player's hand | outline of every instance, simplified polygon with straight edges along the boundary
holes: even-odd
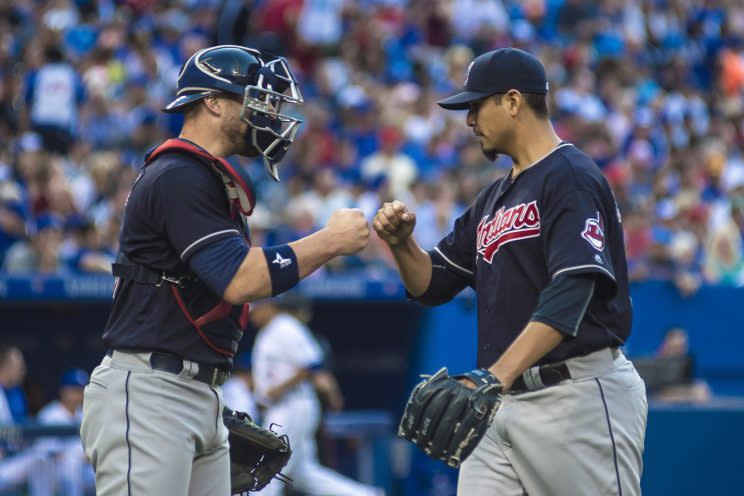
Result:
[[[334,212],[328,222],[326,228],[331,235],[331,240],[336,246],[337,255],[349,255],[354,254],[365,248],[369,240],[369,225],[363,213],[360,209],[356,209],[342,208]]]
[[[467,378],[462,378],[458,380],[458,381],[469,388],[473,389],[477,388],[477,385],[471,380]]]
[[[373,221],[373,225],[378,236],[390,246],[396,246],[407,240],[411,235],[415,227],[416,221],[415,213],[409,210],[403,202],[396,200],[392,202],[386,202],[378,211]]]

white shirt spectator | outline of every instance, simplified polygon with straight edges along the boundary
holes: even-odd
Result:
[[[457,34],[463,39],[470,39],[479,32],[482,27],[487,27],[492,28],[499,32],[506,32],[509,24],[509,16],[500,0],[456,0],[452,6],[452,23]]]
[[[408,191],[411,185],[416,178],[418,173],[415,162],[408,156],[402,153],[398,153],[391,155],[382,152],[378,152],[364,159],[361,165],[362,176],[367,179],[373,179],[378,176],[384,175],[388,181],[392,197],[401,198],[408,195]]]
[[[83,88],[77,73],[71,65],[64,62],[45,64],[39,70],[30,73],[26,82],[26,100],[30,108],[30,117],[33,124],[37,126],[51,126],[63,129],[72,133],[76,129],[78,117],[78,105],[83,101]]]
[[[9,425],[14,423],[14,422],[6,394],[3,388],[0,387],[0,425]]]
[[[82,412],[79,408],[75,413],[71,414],[59,401],[52,401],[40,410],[37,416],[37,420],[40,424],[47,425],[79,425],[82,420]],[[82,455],[82,446],[79,437],[75,436],[71,438],[45,438],[39,441],[49,448],[53,446],[59,448],[63,446],[68,447],[74,446],[79,448]]]
[[[35,447],[39,452],[58,453],[56,463],[49,463],[45,470],[36,472],[30,482],[31,496],[45,496],[50,494],[63,494],[67,496],[84,496],[86,488],[92,490],[95,486],[95,475],[92,468],[87,461],[80,438],[74,435],[70,437],[43,438],[38,441]],[[78,409],[73,413],[69,412],[60,401],[53,401],[45,406],[37,415],[38,423],[45,425],[60,425],[79,426],[82,419],[82,410]]]
[[[333,45],[339,42],[342,32],[341,13],[344,6],[344,0],[305,0],[303,7],[299,15],[298,24],[298,36],[309,44],[320,45]]]

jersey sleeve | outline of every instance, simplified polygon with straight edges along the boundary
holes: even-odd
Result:
[[[296,368],[309,368],[323,362],[323,351],[319,344],[313,337],[308,329],[298,325],[292,328],[290,334],[292,344],[289,350],[290,358]]]
[[[475,250],[475,225],[473,219],[473,207],[472,207],[456,220],[452,231],[440,241],[434,250],[440,257],[440,259],[447,269],[464,279],[468,285],[472,285],[474,276]]]
[[[225,238],[241,235],[235,224],[231,221],[225,194],[215,179],[205,167],[196,164],[192,166],[185,166],[167,170],[155,180],[150,194],[151,212],[159,230],[164,233],[183,261],[188,261],[189,257],[199,249]]]
[[[544,239],[548,273],[551,278],[563,275],[593,273],[600,275],[600,287],[611,292],[615,291],[615,276],[613,268],[613,255],[610,251],[610,243],[606,240],[608,219],[604,217],[602,205],[596,194],[585,190],[577,190],[566,194],[558,202],[543,207]]]

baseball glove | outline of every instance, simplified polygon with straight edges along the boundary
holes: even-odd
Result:
[[[270,430],[265,429],[257,425],[248,414],[224,408],[223,413],[223,421],[229,432],[230,455],[231,465],[231,494],[241,494],[247,491],[258,491],[264,487],[275,477],[286,482],[287,478],[281,475],[280,471],[287,465],[291,455],[291,449],[286,435],[280,436]]]
[[[502,386],[492,374],[484,369],[477,369],[462,375],[449,376],[447,368],[443,367],[432,376],[428,376],[413,389],[398,428],[398,436],[414,443],[432,458],[442,461],[456,469],[473,451],[489,426],[499,406]],[[474,390],[458,381],[463,378],[467,378],[473,381],[477,386]]]

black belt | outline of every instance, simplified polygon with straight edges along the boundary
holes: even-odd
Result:
[[[529,369],[516,379],[508,391],[513,394],[518,394],[536,390],[555,385],[565,380],[571,379],[570,371],[565,363],[548,364],[537,367],[533,367]]]
[[[177,375],[183,370],[183,360],[176,356],[160,352],[151,352],[149,361],[152,369],[168,372]],[[197,373],[193,377],[194,380],[213,386],[221,386],[229,377],[230,373],[222,369],[199,364]],[[114,350],[109,350],[107,355],[112,356]]]

